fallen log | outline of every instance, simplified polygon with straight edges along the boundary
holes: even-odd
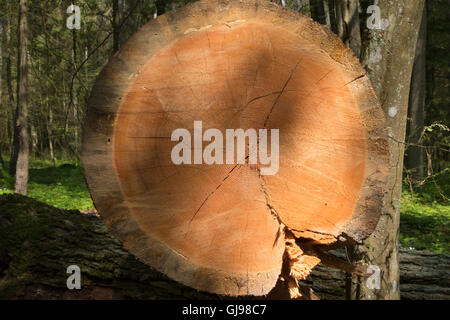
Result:
[[[197,2],[151,21],[126,43],[103,70],[92,92],[84,130],[82,161],[87,182],[96,207],[111,233],[137,258],[178,282],[196,289],[231,296],[269,294],[281,276],[288,281],[292,296],[301,295],[296,290],[297,281],[305,278],[320,261],[345,267],[343,262],[335,263],[322,252],[338,243],[351,244],[365,239],[374,229],[380,216],[388,166],[388,146],[384,115],[364,69],[351,51],[325,27],[300,14],[263,0],[215,0]],[[244,135],[241,140],[234,138],[240,133]]]
[[[111,236],[98,216],[72,211],[61,210],[20,195],[2,195],[0,201],[0,299],[224,299],[225,297],[198,291],[180,284],[141,262],[129,253]],[[450,255],[427,253],[411,250],[401,250],[400,255],[401,284],[402,299],[450,299]],[[318,265],[304,284],[313,287],[317,295],[323,299],[345,299],[345,277],[344,272]],[[66,283],[69,276],[66,272],[69,265],[78,265],[81,270],[81,290],[68,290]]]

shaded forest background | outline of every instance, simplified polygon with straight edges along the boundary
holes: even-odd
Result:
[[[94,208],[85,184],[79,160],[82,134],[82,125],[90,92],[100,71],[123,43],[145,23],[166,11],[175,10],[192,1],[116,0],[28,0],[26,4],[28,25],[26,54],[27,58],[27,125],[30,165],[27,189],[29,196],[61,208],[89,211]],[[450,131],[449,85],[450,75],[448,53],[450,48],[448,0],[428,0],[426,7],[427,12],[425,46],[426,62],[418,86],[412,86],[410,100],[418,99],[419,103],[410,108],[408,119],[400,241],[402,246],[437,252],[450,253],[449,223],[450,219]],[[19,27],[20,3],[16,0],[0,0],[0,68],[1,72],[0,99],[0,193],[14,193],[17,156],[18,110],[20,38]],[[287,0],[276,2],[302,13],[327,26],[337,34],[354,50],[354,43],[339,23],[339,5],[334,0]],[[71,14],[66,11],[71,4],[79,6],[81,10],[81,28],[72,30],[66,27],[66,20]],[[367,8],[373,1],[360,1],[359,16],[360,30],[366,30]],[[421,57],[416,57],[417,64]]]

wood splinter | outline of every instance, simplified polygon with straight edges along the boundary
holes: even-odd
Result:
[[[304,280],[308,277],[315,266],[320,263],[326,266],[338,269],[358,276],[365,277],[371,276],[367,272],[367,266],[360,264],[353,264],[330,254],[325,253],[323,245],[315,245],[307,242],[302,244],[300,240],[295,238],[290,231],[285,231],[286,248],[285,257],[288,266],[287,271],[283,275],[284,280],[287,281],[289,292],[291,299],[312,299],[313,295],[317,298],[314,294],[311,288],[306,288],[297,282],[300,280]],[[335,244],[329,248],[331,250],[336,248],[339,244]],[[340,244],[340,246],[345,246],[345,244]]]

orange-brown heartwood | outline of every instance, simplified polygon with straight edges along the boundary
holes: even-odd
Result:
[[[130,39],[103,70],[92,93],[85,125],[82,159],[87,181],[97,209],[111,232],[139,259],[179,282],[197,289],[225,295],[266,295],[282,275],[287,281],[304,278],[321,259],[321,254],[308,252],[304,247],[330,248],[342,241],[349,243],[363,240],[373,231],[380,215],[388,167],[388,147],[384,115],[364,69],[351,51],[329,30],[298,13],[261,0],[209,0],[194,3],[151,21]],[[180,127],[192,131],[195,120],[202,120],[204,129],[217,128],[224,132],[229,128],[279,129],[279,172],[275,175],[261,176],[259,165],[240,164],[226,165],[175,165],[171,160],[171,150],[177,142],[171,141],[171,133]]]

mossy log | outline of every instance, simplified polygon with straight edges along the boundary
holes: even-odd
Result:
[[[2,195],[0,199],[0,299],[221,299],[225,297],[198,291],[180,284],[139,261],[126,251],[108,232],[101,220],[95,215],[88,215],[75,211],[61,210],[22,196],[14,195]],[[426,253],[410,250],[402,250],[400,254],[401,264],[401,285],[402,297],[406,299],[450,299],[450,255]],[[319,297],[325,299],[345,299],[345,273],[319,265],[304,283],[311,286]],[[69,275],[66,271],[69,265],[78,265],[81,269],[81,290],[68,290],[66,284]]]

